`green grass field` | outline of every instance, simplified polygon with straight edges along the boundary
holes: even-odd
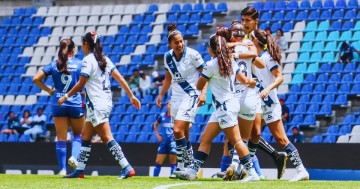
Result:
[[[63,179],[58,176],[28,175],[8,175],[0,174],[0,189],[22,189],[26,188],[43,189],[75,189],[79,188],[94,189],[110,189],[114,188],[129,189],[164,189],[168,188],[175,189],[229,189],[247,188],[245,189],[254,188],[282,188],[286,189],[299,188],[313,188],[317,189],[328,188],[344,188],[348,189],[353,188],[360,188],[360,182],[354,182],[314,181],[309,181],[292,183],[284,180],[269,180],[252,183],[226,182],[219,179],[199,179],[195,181],[187,181],[173,180],[166,178],[140,177],[139,176],[124,180],[118,180],[117,177],[111,176],[100,176],[94,177],[88,176],[84,179]]]

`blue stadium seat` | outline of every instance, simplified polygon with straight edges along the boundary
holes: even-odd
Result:
[[[320,0],[316,0],[314,1],[313,2],[311,8],[311,9],[315,10],[319,10],[322,9],[322,1]]]
[[[284,18],[284,12],[280,12],[282,11],[278,12],[275,12],[275,13],[272,18],[271,21],[282,21]]]
[[[136,44],[139,45],[141,45],[147,43],[149,40],[149,36],[145,34],[141,35],[140,35]]]
[[[342,76],[341,83],[346,84],[351,84],[353,81],[353,74],[349,73],[351,74],[345,74]]]
[[[190,24],[203,23],[201,22],[201,18],[200,14],[196,13],[192,14],[191,15],[189,19],[188,22]],[[212,23],[212,19],[209,23],[206,19],[205,17],[204,22],[203,24]],[[205,14],[208,16],[212,14],[210,13]]]
[[[228,10],[227,5],[225,2],[221,2],[217,5],[216,12],[217,13],[222,13],[220,14],[227,13]]]
[[[155,105],[152,105],[150,109],[149,113],[154,114],[159,114],[160,112],[160,108]]]
[[[261,14],[260,20],[264,22],[269,21],[271,21],[272,17],[271,12],[263,12],[265,13]]]
[[[304,63],[300,63],[299,65],[298,63],[295,69],[292,73],[295,74],[299,74],[306,73],[307,67],[308,66]]]
[[[143,143],[148,143],[149,142],[148,137],[149,139],[149,135],[147,134],[143,134],[143,133],[139,135],[136,142]]]
[[[327,130],[326,134],[331,134],[335,135],[338,134],[339,130],[339,126],[337,125],[330,125]]]
[[[298,84],[302,83],[304,79],[304,75],[302,74],[295,74],[292,79],[290,83],[289,81],[289,84]]]
[[[308,20],[313,21],[321,19],[320,18],[320,11],[318,10],[314,10],[312,11],[311,11],[307,19]],[[304,12],[306,13],[305,10]]]
[[[300,52],[307,52],[311,51],[312,47],[312,42],[304,42],[303,44],[302,42],[301,48],[297,51]]]
[[[355,79],[354,77],[353,83],[358,84],[360,83],[360,74],[356,74]]]
[[[20,17],[12,17],[11,22],[11,26],[16,26],[14,27],[21,25],[21,21]]]
[[[324,50],[325,46],[323,41],[318,41],[320,42],[315,42],[315,45],[314,43],[313,47],[311,51],[314,52],[319,52]]]
[[[0,142],[6,142],[7,140],[8,135],[6,134],[0,134]]]
[[[349,0],[347,7],[348,9],[352,9],[357,8],[359,7],[358,2],[358,0]]]
[[[333,15],[331,19],[333,20],[337,20],[345,18],[344,17],[344,10],[336,10]]]
[[[271,27],[270,26],[268,22],[264,22],[266,23],[261,23],[259,27],[259,29],[264,30],[267,28]]]
[[[341,30],[342,25],[340,21],[336,21],[332,23],[330,28],[328,29],[331,31],[336,31]]]
[[[114,133],[114,137],[117,142],[124,142],[125,140],[125,135],[123,134],[117,134],[115,135]]]
[[[284,18],[284,21],[290,21],[295,20],[296,16],[296,12],[294,11],[290,11],[288,12],[287,12]]]
[[[310,61],[310,56],[309,52],[303,52],[305,53],[300,53],[300,55],[298,59],[295,63],[299,63],[308,62]]]
[[[30,142],[30,135],[26,135],[24,134],[20,136],[19,141],[20,142]]]
[[[329,84],[326,89],[325,93],[328,94],[336,94],[338,91],[337,85],[335,84]]]
[[[272,141],[271,140],[272,135],[269,133],[261,133],[262,138],[266,141],[268,142]]]
[[[346,31],[350,30],[354,28],[354,24],[353,21],[346,21],[341,29],[342,31]]]
[[[26,7],[25,14],[26,16],[30,16],[36,13],[37,11],[36,7],[28,7],[27,9]]]
[[[338,63],[334,64],[334,65],[331,70],[330,72],[333,73],[341,73],[343,70],[343,66],[345,66],[341,63]]]
[[[355,115],[353,115],[349,114],[351,115],[346,115],[343,120],[343,121],[338,124],[340,125],[354,125],[356,117],[355,119]]]
[[[296,94],[300,93],[301,88],[299,84],[293,84],[295,85],[291,85],[290,90],[289,88],[288,94]]]
[[[282,26],[280,22],[276,22],[278,23],[273,23],[270,28],[273,33],[277,31],[278,29],[282,29]]]
[[[316,36],[314,41],[322,42],[327,39],[327,32],[325,31],[319,31],[321,32],[317,32]],[[316,42],[314,45],[315,47]],[[312,49],[313,51],[315,50],[313,49]]]
[[[259,2],[254,2],[253,7],[259,11],[261,11],[263,8],[263,2],[261,2],[257,1]]]
[[[294,126],[301,125],[303,122],[303,116],[301,115],[295,115],[288,124]]]
[[[311,9],[311,5],[309,0],[304,0],[300,2],[299,10],[307,10]]]
[[[323,84],[319,84],[315,85],[313,92],[315,94],[323,94],[325,90],[325,85]]]
[[[183,13],[189,13],[193,11],[192,4],[188,3],[185,3],[182,8],[180,12]]]
[[[311,31],[312,32],[306,32],[303,39],[301,40],[304,41],[314,41],[315,39],[315,32]],[[310,22],[308,25],[309,27],[309,24],[311,24]],[[308,27],[306,28],[308,29]]]
[[[326,10],[322,12],[320,18],[320,20],[327,20],[331,19],[332,15],[331,16],[331,11],[330,10]]]
[[[305,114],[314,114],[315,115],[319,113],[319,104],[310,104],[310,105],[307,110]]]
[[[301,90],[301,94],[308,94],[312,93],[313,89],[312,85],[310,84],[307,84],[303,85],[303,86]],[[309,102],[308,100],[307,102]]]
[[[327,43],[324,50],[322,51],[331,51],[329,52],[337,51],[336,42],[337,41],[330,41],[332,42],[327,42]],[[326,41],[325,39],[324,41]]]
[[[186,30],[186,35],[184,36],[197,36],[199,34],[199,30],[198,25],[190,25],[187,31]]]
[[[143,13],[148,14],[153,14],[153,13],[158,11],[159,8],[157,4],[151,4],[146,12]]]
[[[318,73],[319,69],[319,63],[311,63],[313,64],[309,64],[307,70],[307,72],[308,74],[313,73]]]
[[[320,24],[318,26],[317,31],[324,31],[329,30],[330,26],[330,22],[327,20],[325,21],[320,22]]]
[[[316,74],[307,74],[304,81],[302,82],[305,84],[312,84],[316,82]]]
[[[38,25],[39,27],[42,23],[43,25],[44,19],[43,17],[35,17],[33,21],[32,25],[37,27]]]
[[[290,94],[286,99],[285,103],[287,104],[291,104],[299,102],[298,101],[298,96],[295,94]]]
[[[334,1],[332,0],[325,0],[323,7],[323,9],[334,9]]]
[[[344,70],[343,68],[343,73],[353,73],[354,71],[355,69],[356,71],[356,67],[355,63],[351,62],[351,63],[346,64]]]
[[[336,142],[336,138],[335,135],[327,135],[324,140],[323,143],[335,143]]]
[[[350,134],[351,132],[351,126],[349,125],[343,125],[340,129],[338,134],[341,135]]]
[[[208,2],[205,7],[204,13],[205,12],[209,13],[216,12],[216,8],[214,3],[210,2]]]
[[[197,3],[194,5],[193,12],[194,13],[200,13],[204,12],[204,7],[202,3]]]
[[[170,9],[167,13],[169,14],[170,13],[177,13],[181,12],[181,8],[180,4],[173,4]]]
[[[322,135],[316,135],[312,137],[311,142],[312,143],[322,143],[323,137],[322,139]]]
[[[201,19],[201,22],[199,23],[204,24],[212,24],[214,22],[213,19],[212,13],[206,13],[208,14],[204,14]],[[196,19],[195,20],[196,22]]]
[[[148,55],[155,55],[157,51],[157,47],[154,45],[148,45],[146,49],[146,52],[143,54]]]
[[[355,31],[351,40],[352,41],[360,41],[360,31]]]
[[[266,1],[263,8],[264,11],[270,11],[274,10],[275,3],[271,1]]]
[[[274,10],[281,11],[285,10],[286,8],[286,2],[282,0],[281,0],[277,2],[275,6]]]
[[[320,52],[315,52],[313,53],[312,53],[309,61],[306,62],[321,62],[322,58],[322,56]]]
[[[308,22],[304,31],[307,32],[304,37],[305,39],[306,37],[306,35],[310,35],[309,38],[312,34],[313,36],[313,38],[311,39],[310,37],[310,40],[312,40],[315,38],[315,33],[312,31],[316,31],[318,27],[318,25],[316,21],[310,21],[312,22]],[[313,33],[308,33],[311,32]]]
[[[338,74],[332,74],[330,78],[329,77],[329,82],[327,83],[332,84],[339,84],[341,81],[341,76],[338,72]]]
[[[335,9],[342,9],[346,8],[346,1],[344,0],[337,0],[336,4],[335,5]]]
[[[168,45],[161,45],[158,50],[157,53],[157,55],[162,55],[163,56],[169,49]]]
[[[189,19],[189,15],[186,13],[182,14],[180,14],[180,15],[177,22],[179,24],[188,24]]]
[[[119,30],[119,34],[128,34],[130,30],[130,27],[126,25],[122,25],[124,26],[120,26]]]
[[[345,106],[349,105],[348,104],[348,102],[347,95],[345,94],[342,94],[338,95],[334,103],[334,105]],[[339,91],[342,93],[344,92]],[[349,87],[350,89],[350,86]],[[341,91],[341,88],[340,89]]]
[[[124,142],[128,143],[132,143],[136,142],[136,135],[134,134],[129,134],[125,136],[125,141]]]
[[[26,27],[32,26],[32,18],[30,17],[25,17],[22,22],[21,25],[24,26],[28,26]]]
[[[332,52],[326,52],[320,61],[320,62],[325,63],[330,62],[334,62],[335,60],[334,53]]]
[[[24,8],[16,8],[15,10],[14,8],[13,16],[25,16],[25,13],[26,9]]]
[[[289,10],[287,11],[292,10],[298,10],[299,8],[298,1],[296,0],[292,0],[289,2],[288,3],[286,7],[286,10]]]
[[[146,118],[145,123],[151,123],[151,124],[155,122],[156,118],[155,115],[148,115]]]
[[[306,115],[302,124],[301,124],[302,126],[311,127],[316,126],[316,119],[315,115],[311,114],[310,115]]]
[[[155,59],[153,55],[146,55],[144,58],[143,62],[142,60],[142,65],[154,65],[155,61]]]
[[[306,104],[298,104],[296,107],[294,112],[291,113],[295,115],[300,114],[301,115],[306,113],[307,109],[307,108]]]

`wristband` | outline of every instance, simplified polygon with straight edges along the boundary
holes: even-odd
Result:
[[[67,99],[69,98],[68,93],[67,92],[64,96],[66,100]]]

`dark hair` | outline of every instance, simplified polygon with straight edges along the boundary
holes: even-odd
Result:
[[[68,56],[68,54],[72,52],[72,51],[75,47],[75,45],[73,41],[71,39],[67,38],[60,41],[60,47],[58,52],[58,56],[57,65],[56,65],[59,72],[65,73],[66,75],[70,75],[70,73],[67,68]]]
[[[7,115],[10,116],[11,113],[15,114],[14,113],[13,111],[9,111]]]
[[[230,42],[232,37],[231,31],[227,28],[225,27],[221,27],[217,29],[216,34],[216,35],[224,37],[227,42]]]
[[[231,50],[227,47],[227,43],[225,38],[221,36],[217,35],[213,35],[210,39],[210,46],[213,51],[216,55],[218,59],[219,73],[222,77],[229,77],[232,73],[233,75],[232,63],[232,59]]]
[[[176,28],[177,25],[174,23],[172,23],[168,25],[167,28],[168,32],[167,36],[168,42],[171,42],[174,37],[174,36],[179,34],[182,35],[182,33],[178,30]]]
[[[97,32],[87,32],[82,38],[83,42],[89,43],[88,44],[90,48],[90,51],[94,53],[95,58],[98,63],[98,65],[103,73],[104,72],[105,72],[106,65],[107,65],[105,57],[102,51],[103,48],[100,42],[100,36],[95,33]]]
[[[265,31],[270,31],[271,33],[271,30],[269,27],[265,28],[264,32]]]
[[[44,110],[42,108],[38,108],[37,111],[41,110],[42,111]]]
[[[259,18],[259,14],[258,10],[253,7],[249,6],[247,7],[241,11],[241,15],[244,16],[250,16],[253,20],[254,18],[254,20]]]
[[[272,58],[281,65],[281,57],[282,59],[281,53],[281,49],[277,44],[274,39],[272,35],[266,34],[266,32],[262,30],[258,29],[255,29],[251,35],[259,42],[260,47],[264,48],[266,43],[267,47],[267,49]]]
[[[341,45],[341,49],[344,49],[349,47],[349,44],[345,42],[344,41]]]
[[[25,113],[28,112],[30,118],[31,114],[30,111],[27,109],[25,109],[23,113],[23,117],[25,117]]]
[[[282,37],[284,33],[283,33],[282,29],[278,29],[277,31],[280,31],[281,35]]]

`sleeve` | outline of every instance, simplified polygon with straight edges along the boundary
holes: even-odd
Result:
[[[112,61],[107,57],[106,56],[107,67],[108,67],[110,71],[109,70],[110,75],[116,68],[116,67]]]
[[[44,71],[45,75],[46,75],[48,76],[53,74],[51,72],[53,67],[53,62],[45,66],[42,70]]]
[[[209,80],[214,74],[214,69],[212,65],[212,62],[210,61],[204,64],[206,65],[203,67],[203,72],[202,70],[201,76],[202,76],[207,79]]]
[[[194,65],[196,69],[200,69],[200,68],[204,67],[204,59],[203,61],[202,57],[199,52],[198,52],[194,50],[194,54],[192,58],[192,64]]]
[[[238,65],[234,59],[232,63],[233,70],[235,74],[236,75],[241,71]]]
[[[91,62],[88,62],[84,59],[82,63],[82,66],[80,75],[89,78],[91,74],[93,71],[93,66]]]
[[[159,123],[163,122],[162,121],[162,115],[160,113],[158,116],[157,114],[156,121]]]
[[[169,71],[169,68],[166,60],[167,58],[166,59],[167,55],[168,52],[164,54],[164,66],[165,70]]]
[[[274,59],[270,57],[269,58],[268,57],[266,61],[265,59],[266,66],[271,73],[273,70],[278,68],[278,63],[277,65],[276,61],[272,60]]]

